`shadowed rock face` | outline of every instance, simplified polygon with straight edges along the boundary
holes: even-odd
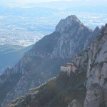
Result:
[[[103,87],[104,99],[103,97],[104,101],[103,100],[105,107],[107,107],[107,83],[105,83]]]
[[[2,106],[2,107],[6,106],[4,105],[6,104],[17,97],[24,95],[28,92],[30,88],[33,88],[38,86],[45,82],[52,77],[57,75],[61,65],[65,64],[67,62],[71,61],[71,59],[73,56],[81,51],[83,51],[96,35],[98,32],[97,30],[95,31],[94,32],[82,24],[76,16],[70,16],[65,19],[61,20],[57,26],[55,31],[51,34],[46,36],[35,44],[31,50],[27,52],[24,56],[16,66],[12,68],[13,73],[15,72],[17,76],[17,73],[20,73],[21,76],[19,77],[17,82],[11,81],[11,84],[15,83],[13,84],[11,88],[11,90],[8,90],[8,87],[5,87],[7,90],[2,99],[1,98]],[[7,83],[8,80],[6,78],[10,78],[12,77],[8,75],[4,73],[4,75],[7,77],[2,79],[2,83],[4,86],[6,82]],[[0,83],[0,91],[2,86]],[[10,74],[11,76],[11,70],[9,70]],[[5,83],[4,81],[5,79]]]

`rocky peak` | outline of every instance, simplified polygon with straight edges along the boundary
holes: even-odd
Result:
[[[43,58],[44,57],[48,57],[46,56],[53,58],[67,58],[67,59],[72,57],[75,53],[75,52],[79,51],[78,52],[85,48],[90,41],[91,41],[93,36],[96,36],[92,33],[94,32],[91,30],[80,22],[80,21],[76,16],[72,15],[66,18],[61,20],[56,27],[56,30],[52,33],[51,34],[46,36],[37,43],[36,43],[32,49],[32,54],[30,49],[30,51],[31,57],[33,52],[33,55],[39,56]]]
[[[76,26],[77,28],[79,25],[83,25],[80,21],[75,15],[71,15],[71,16],[66,17],[68,18],[63,19],[62,18],[56,27],[56,31],[62,33],[69,30],[69,29],[73,29],[71,28]]]
[[[94,36],[95,34],[94,38],[96,38],[96,36],[98,36],[100,34],[101,30],[98,26],[94,29],[93,34]]]

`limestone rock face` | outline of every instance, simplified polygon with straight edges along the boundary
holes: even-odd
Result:
[[[101,87],[97,84],[93,84],[89,87],[91,88],[88,88],[87,93],[85,94],[87,94],[84,105],[86,107],[100,107],[103,102],[103,92]]]
[[[103,87],[104,98],[105,106],[106,107],[107,107],[107,82],[106,82]]]
[[[106,24],[104,28],[103,26],[100,34],[95,41],[91,44],[90,49],[88,53],[89,57],[88,61],[87,78],[87,91],[84,107],[107,107],[107,32],[106,34],[107,30],[107,26]],[[101,105],[102,103],[103,105],[103,106]],[[95,85],[96,84],[98,85]]]

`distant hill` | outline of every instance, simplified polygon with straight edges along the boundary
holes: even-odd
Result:
[[[24,53],[30,49],[30,47],[25,47],[14,45],[0,45],[0,72],[1,74],[3,70],[4,72],[4,68],[5,69],[8,67],[12,67],[20,60],[18,59],[22,59],[21,58],[24,54]]]

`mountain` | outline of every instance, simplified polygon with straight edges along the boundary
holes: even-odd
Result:
[[[24,47],[13,45],[0,45],[0,70],[2,74],[2,70],[3,72],[5,68],[6,69],[8,67],[13,67],[15,63],[17,63],[21,58],[24,54],[24,53],[30,49],[29,47]]]
[[[66,18],[61,20],[56,27],[55,31],[49,35],[46,36],[42,39],[37,42],[32,48],[32,49],[27,52],[24,56],[13,68],[9,69],[6,70],[4,74],[0,77],[0,97],[0,102],[1,102],[3,107],[9,102],[15,98],[26,94],[29,90],[30,89],[38,86],[45,82],[49,79],[57,75],[61,65],[62,65],[68,62],[77,54],[84,50],[88,45],[96,36],[99,31],[98,27],[95,31],[93,31],[91,30],[82,23],[80,21],[76,16],[72,15]]]
[[[53,78],[46,83],[42,85],[41,86],[34,89],[31,89],[29,93],[24,96],[20,98],[18,98],[9,105],[8,107],[41,107],[75,107],[77,106],[72,106],[71,102],[75,100],[78,101],[79,106],[77,107],[83,107],[84,100],[85,98],[86,90],[85,86],[86,76],[86,72],[88,64],[87,56],[87,52],[85,52],[81,54],[83,55],[79,55],[78,58],[79,59],[78,61],[74,59],[72,62],[72,63],[76,65],[77,68],[75,72],[76,73],[72,72],[68,73],[68,71],[66,72],[60,71],[59,75],[55,78]]]
[[[11,103],[8,107],[107,107],[107,23],[106,25],[102,27],[100,32],[96,38],[96,39],[92,41],[92,42],[84,51],[77,55],[76,55],[72,61],[72,66],[70,72],[67,68],[66,71],[64,71],[62,70],[57,77],[50,80],[46,83],[39,87],[31,90],[30,91],[26,96],[19,98]],[[76,69],[73,68],[76,67]]]

